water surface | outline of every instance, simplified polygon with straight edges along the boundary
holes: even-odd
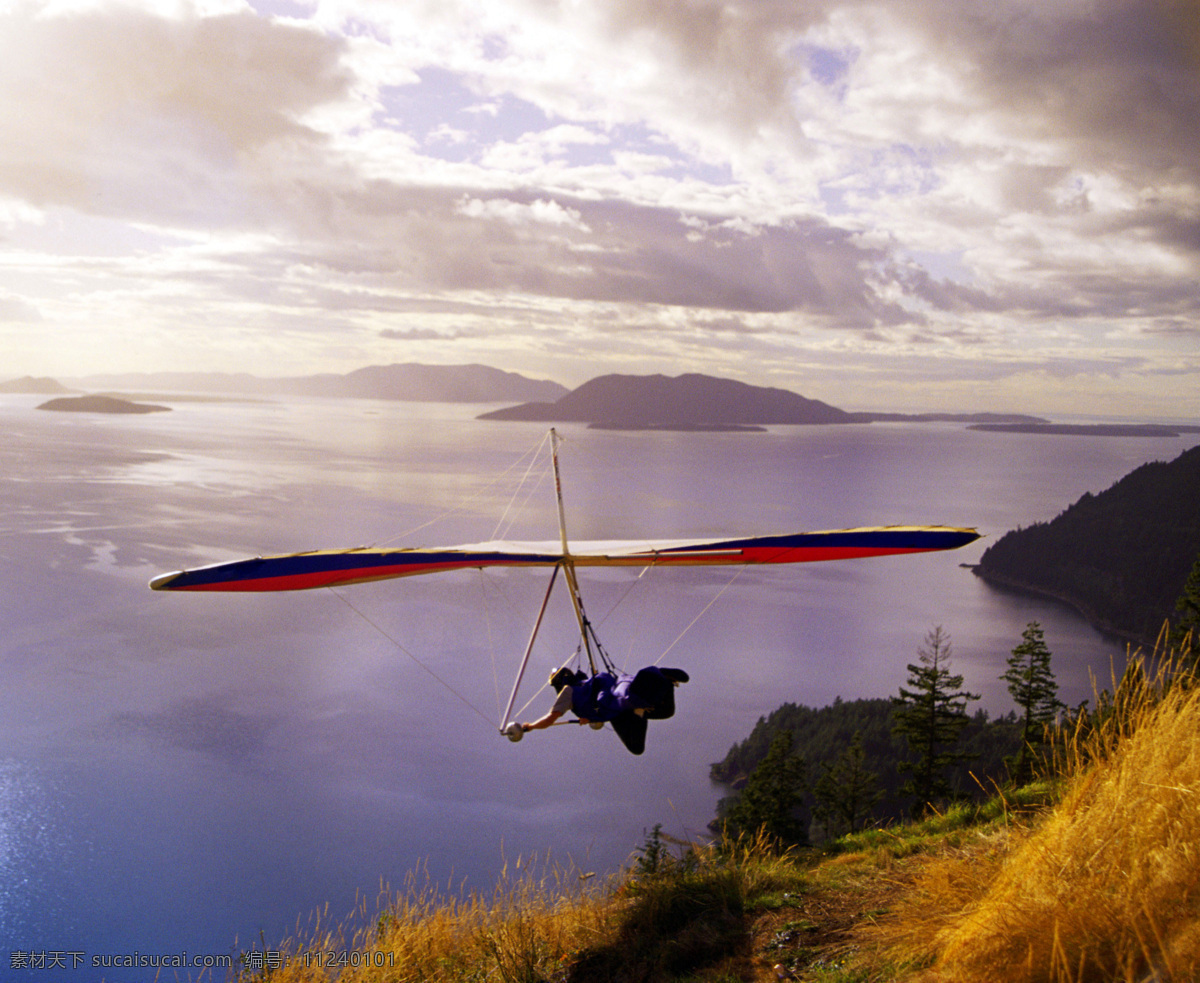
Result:
[[[661,659],[691,672],[676,719],[652,725],[644,757],[629,756],[611,733],[563,727],[510,744],[495,729],[543,590],[546,573],[474,572],[282,595],[152,594],[145,582],[160,571],[261,553],[364,544],[439,545],[493,538],[556,539],[552,484],[532,478],[514,503],[526,453],[545,437],[541,425],[476,422],[477,407],[347,401],[181,404],[170,413],[131,418],[39,413],[30,397],[0,401],[5,438],[0,448],[0,553],[6,570],[0,650],[0,933],[16,951],[213,953],[276,944],[325,905],[335,920],[421,866],[436,882],[489,889],[504,862],[539,852],[601,873],[618,867],[657,821],[676,836],[702,835],[721,790],[708,784],[707,767],[784,700],[809,704],[895,694],[927,630],[939,623],[951,634],[956,668],[993,714],[1012,708],[999,676],[1027,621],[1042,621],[1066,702],[1091,695],[1090,675],[1124,652],[1060,606],[990,589],[960,565],[976,562],[988,539],[955,553],[768,569],[580,573],[586,603],[611,656],[631,669]],[[944,424],[777,428],[762,434],[615,433],[563,427],[562,463],[569,531],[575,539],[744,535],[891,523],[975,525],[988,537],[1055,515],[1086,491],[1099,492],[1147,459],[1170,460],[1198,440],[987,435]],[[536,688],[575,648],[571,609],[560,593],[532,657],[529,720],[550,703]]]

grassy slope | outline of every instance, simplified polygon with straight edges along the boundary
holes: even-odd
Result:
[[[240,978],[278,981],[502,981],[506,983],[621,981],[756,981],[795,979],[843,983],[874,981],[991,981],[1191,980],[1200,972],[1200,689],[1146,684],[1136,678],[1119,691],[1114,712],[1062,737],[1057,778],[919,823],[858,834],[839,841],[835,852],[778,856],[761,843],[744,843],[726,854],[702,849],[677,855],[644,851],[635,868],[611,884],[596,886],[569,873],[552,871],[505,876],[492,897],[450,901],[434,892],[409,890],[354,939],[317,931],[302,945],[290,945],[288,964],[272,971],[244,969]],[[317,967],[317,954],[348,947],[385,967]]]

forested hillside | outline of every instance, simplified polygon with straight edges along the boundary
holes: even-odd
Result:
[[[809,812],[814,804],[811,788],[825,765],[830,765],[849,748],[856,734],[860,735],[868,769],[876,775],[878,789],[884,794],[873,810],[875,820],[893,822],[908,815],[913,801],[899,791],[905,777],[898,769],[900,762],[911,757],[906,740],[893,734],[895,704],[886,698],[845,701],[838,699],[832,705],[816,709],[787,702],[759,721],[746,739],[730,748],[724,760],[711,765],[711,779],[736,789],[765,756],[775,736],[784,729],[792,733],[794,752],[805,762],[810,788],[806,797]],[[1014,714],[991,719],[984,710],[971,715],[958,743],[958,749],[975,756],[951,768],[949,775],[951,785],[961,797],[985,798],[980,781],[992,792],[991,777],[1002,783],[1008,776],[1003,758],[1013,755],[1020,745],[1020,728]],[[729,800],[722,800],[722,810]]]
[[[1168,463],[1154,462],[1143,465],[1100,494],[1084,496],[1051,521],[1008,532],[984,553],[975,572],[989,581],[1054,596],[1072,604],[1099,627],[1139,643],[1152,644],[1166,619],[1172,618],[1189,573],[1200,552],[1200,447],[1195,447]]]

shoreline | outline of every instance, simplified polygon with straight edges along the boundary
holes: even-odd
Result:
[[[1154,641],[1117,628],[1101,618],[1080,600],[1012,577],[984,570],[980,564],[971,565],[963,564],[977,577],[992,587],[1055,601],[1071,609],[1083,618],[1092,628],[1111,639],[1140,648],[1153,648]]]

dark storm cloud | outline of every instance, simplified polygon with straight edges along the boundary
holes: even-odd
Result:
[[[950,43],[969,45],[975,54],[977,91],[993,104],[1024,120],[1027,132],[1072,141],[1079,164],[1110,166],[1113,162],[1158,179],[1175,173],[1196,178],[1200,162],[1200,46],[1200,7],[1188,0],[1103,0],[1096,3],[1024,8],[980,6],[957,21]]]

